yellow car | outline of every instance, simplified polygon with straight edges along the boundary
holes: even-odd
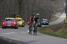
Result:
[[[24,27],[25,25],[25,21],[21,18],[16,18],[16,19],[18,26],[20,26]]]

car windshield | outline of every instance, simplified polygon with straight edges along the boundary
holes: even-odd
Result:
[[[49,21],[47,19],[43,19],[43,21]]]
[[[21,21],[23,19],[16,19],[17,21]]]
[[[21,21],[21,19],[16,20],[19,21]]]
[[[4,19],[7,21],[14,21],[16,19]]]

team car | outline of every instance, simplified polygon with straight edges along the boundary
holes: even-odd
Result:
[[[39,27],[45,27],[49,25],[49,23],[48,19],[46,19],[42,18],[38,24]]]
[[[16,18],[16,19],[18,26],[24,27],[25,25],[25,21],[21,18]]]
[[[18,29],[18,26],[15,18],[4,18],[6,19],[2,21],[2,28],[12,27],[13,28]]]

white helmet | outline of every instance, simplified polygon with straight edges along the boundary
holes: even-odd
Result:
[[[40,15],[38,12],[36,15]]]

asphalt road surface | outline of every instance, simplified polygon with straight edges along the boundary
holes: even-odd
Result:
[[[17,40],[15,42],[21,41],[22,42],[17,44],[67,44],[67,39],[59,38],[60,37],[55,37],[47,35],[42,35],[44,34],[39,33],[36,35],[29,35],[28,32],[28,26],[26,26],[22,28],[20,26],[19,29],[8,29],[10,28],[4,29],[0,28],[0,36],[4,38],[6,41],[5,37],[6,38],[9,38],[6,40],[10,41],[9,39],[13,40]]]

